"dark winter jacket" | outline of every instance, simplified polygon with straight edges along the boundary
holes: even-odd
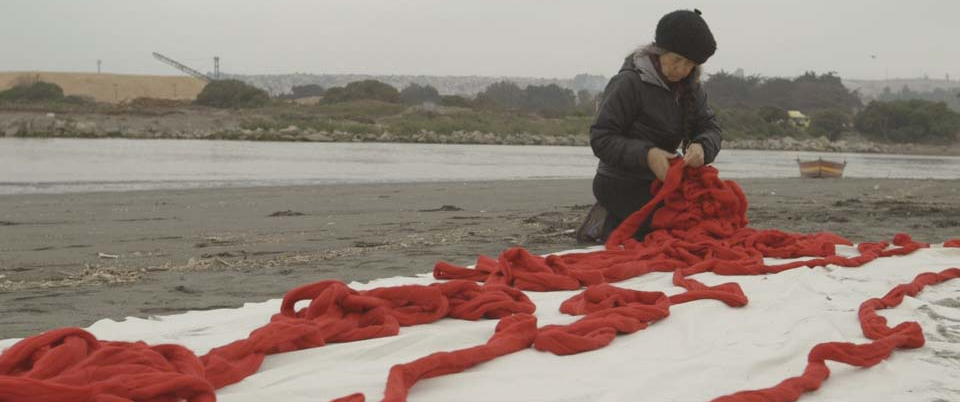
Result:
[[[590,130],[590,143],[594,153],[600,160],[597,173],[612,177],[633,179],[638,178],[652,180],[654,175],[647,165],[647,155],[650,148],[655,146],[674,153],[685,139],[703,146],[705,165],[713,162],[721,147],[721,132],[713,112],[707,105],[707,97],[699,82],[686,89],[693,92],[693,107],[692,133],[683,133],[682,106],[675,94],[663,80],[648,56],[628,56],[617,76],[612,78],[606,87],[596,120]]]

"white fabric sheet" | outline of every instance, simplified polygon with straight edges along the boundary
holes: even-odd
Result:
[[[775,275],[726,277],[706,273],[693,277],[709,285],[733,281],[741,285],[750,302],[745,308],[731,308],[713,299],[672,306],[670,316],[637,333],[619,336],[606,349],[563,357],[530,349],[509,355],[460,373],[422,381],[411,390],[410,402],[562,401],[703,401],[741,390],[769,387],[788,377],[802,374],[810,348],[824,341],[867,342],[860,329],[856,310],[865,299],[882,296],[897,284],[910,282],[917,274],[960,266],[960,250],[935,247],[901,257],[883,258],[859,268],[824,267],[812,269],[800,268]],[[455,350],[484,343],[492,334],[496,320],[474,322],[446,319],[432,324],[402,328],[399,336],[340,344],[270,356],[257,373],[218,392],[220,402],[273,401],[316,402],[363,391],[369,402],[381,399],[389,367],[439,351]],[[922,349],[896,351],[891,358],[867,370],[831,362],[832,375],[820,390],[806,395],[800,401],[960,401],[960,279],[927,288],[916,298],[907,298],[899,308],[881,312],[893,326],[902,321],[919,321],[928,342]],[[280,299],[242,307],[121,321],[101,320],[88,329],[100,339],[183,344],[201,355],[213,347],[239,339],[266,322],[279,309]],[[572,322],[579,318],[558,313],[559,303],[579,292],[526,292],[536,304],[539,325]],[[673,294],[684,291],[671,283],[671,274],[654,273],[615,284],[620,287]],[[415,277],[396,277],[349,285],[356,289],[434,282],[428,274]],[[11,346],[16,340],[0,340],[0,349]],[[854,248],[841,247],[843,254],[854,255]]]

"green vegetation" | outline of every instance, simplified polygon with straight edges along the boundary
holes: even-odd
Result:
[[[736,139],[757,139],[788,136],[796,138],[825,136],[835,141],[850,125],[851,115],[862,106],[859,96],[842,85],[840,78],[832,73],[820,74],[809,72],[793,79],[777,78],[764,78],[757,76],[737,76],[722,71],[712,75],[703,83],[711,104],[717,110],[718,118],[727,138]],[[805,130],[789,123],[788,110],[801,111],[811,117],[811,126]]]
[[[851,128],[852,124],[852,117],[850,114],[836,110],[825,110],[814,113],[811,117],[811,123],[808,131],[815,136],[824,136],[833,141],[840,139],[841,134]]]
[[[592,114],[593,97],[586,90],[578,96],[571,90],[560,87],[554,84],[542,86],[530,85],[522,89],[514,83],[507,81],[502,81],[490,85],[482,92],[478,94],[475,103],[478,107],[486,109],[525,112],[547,117],[559,117],[580,114]],[[583,104],[590,104],[586,108],[578,109],[578,100]]]
[[[818,75],[810,72],[794,79],[774,78],[766,79],[755,76],[743,77],[721,72],[711,76],[704,84],[712,105],[718,109],[718,116],[728,138],[759,138],[789,135],[794,137],[813,136],[824,136],[832,140],[840,139],[844,132],[856,130],[872,141],[903,143],[910,142],[944,144],[954,142],[960,129],[960,116],[950,110],[946,102],[960,102],[950,91],[938,90],[928,93],[915,93],[904,87],[898,94],[886,90],[879,101],[872,102],[864,108],[856,92],[847,90],[836,75],[832,73]],[[782,123],[788,120],[786,110],[801,110],[811,118],[810,127],[804,130]],[[936,101],[922,100],[903,100],[927,96]]]
[[[442,95],[440,100],[440,104],[444,106],[456,107],[469,108],[473,106],[473,102],[465,97],[456,95]]]
[[[63,101],[65,98],[63,89],[58,85],[41,81],[38,81],[28,85],[19,85],[4,91],[0,92],[0,102],[20,103],[37,102],[48,102]],[[79,98],[74,97],[70,100],[74,102]]]
[[[387,84],[374,80],[363,80],[365,81],[352,82],[343,87],[333,87],[326,90],[323,101],[325,103],[331,103],[344,102],[358,100],[377,100],[392,103],[399,103],[400,99],[400,94],[397,89]]]
[[[322,97],[326,91],[324,87],[314,84],[309,84],[305,85],[293,86],[289,94],[283,94],[278,97],[281,99],[301,99],[311,97]]]
[[[863,111],[856,116],[855,123],[856,129],[871,139],[903,143],[913,142],[945,144],[955,142],[960,131],[960,115],[950,110],[944,102],[934,102],[921,100],[887,102],[879,101],[871,102]]]
[[[423,86],[413,83],[404,88],[400,93],[401,102],[411,105],[421,104],[429,102],[435,104],[440,103],[441,97],[436,89],[429,85]]]
[[[960,113],[960,92],[956,92],[956,89],[952,90],[946,90],[941,88],[937,88],[931,91],[924,92],[911,90],[908,86],[904,86],[898,91],[894,92],[889,87],[885,87],[883,93],[879,96],[877,100],[882,101],[898,101],[918,99],[934,102],[945,102],[949,108],[955,112]]]
[[[385,141],[585,144],[600,94],[583,90],[576,92],[554,85],[520,87],[509,81],[493,83],[473,99],[452,95],[441,95],[432,86],[412,84],[400,91],[382,82],[367,80],[327,89],[314,85],[297,86],[278,100],[270,100],[264,91],[235,80],[210,82],[197,97],[196,104],[222,108],[246,108],[238,117],[243,133],[225,132],[214,134],[212,138],[236,138],[270,140]],[[715,109],[726,139],[762,140],[789,136],[798,139],[821,137],[839,141],[848,133],[861,134],[852,136],[879,142],[945,144],[955,142],[960,132],[960,115],[950,110],[946,103],[917,100],[874,101],[864,108],[857,93],[848,91],[834,74],[807,73],[794,79],[746,77],[719,72],[704,82],[711,106]],[[179,101],[142,98],[116,105],[96,103],[74,96],[65,96],[58,85],[42,82],[26,82],[19,86],[0,92],[0,103],[8,110],[78,113],[127,114],[150,116],[178,114],[192,105]],[[85,132],[78,134],[60,129],[56,135],[122,136],[122,133]],[[791,116],[795,109],[809,116],[809,127]],[[319,96],[321,101],[307,104],[284,101]],[[19,135],[45,135],[26,129]]]
[[[252,86],[237,80],[219,80],[208,83],[198,95],[196,100],[196,104],[219,108],[253,108],[266,105],[269,101],[269,97],[267,93],[261,89]]]
[[[726,108],[716,110],[717,118],[726,139],[756,139],[773,138],[789,136],[796,138],[802,138],[807,137],[807,133],[803,130],[789,124],[786,118],[786,112],[781,110],[784,117],[780,117],[775,108],[761,109],[741,108]]]
[[[430,131],[440,134],[450,134],[456,131],[460,131],[503,134],[517,134],[521,133],[551,136],[562,135],[581,135],[586,137],[593,117],[574,116],[552,117],[543,117],[529,114],[466,109],[438,115],[429,115],[417,113],[391,117],[380,121],[384,128],[393,133],[400,134],[410,134],[422,131]]]
[[[242,125],[243,129],[276,131],[295,126],[300,129],[329,132],[338,131],[357,134],[382,134],[409,135],[424,131],[439,134],[450,134],[458,131],[503,134],[517,134],[522,133],[553,136],[558,135],[581,135],[585,137],[592,120],[591,116],[542,117],[521,112],[515,112],[440,106],[433,112],[422,111],[402,105],[370,100],[359,100],[336,103],[322,103],[318,105],[294,107],[289,105],[266,108],[260,117],[248,119]]]
[[[800,110],[806,112],[821,110],[838,110],[850,113],[863,105],[857,93],[849,91],[842,83],[840,78],[832,73],[818,75],[812,71],[793,79],[779,78],[762,78],[758,76],[741,77],[721,71],[710,76],[703,86],[709,95],[712,105],[718,108],[744,107],[749,108],[774,107],[787,110]]]

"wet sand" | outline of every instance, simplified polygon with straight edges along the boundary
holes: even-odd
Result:
[[[507,247],[523,246],[538,254],[578,247],[571,233],[593,201],[589,180],[544,180],[536,181],[466,182],[243,188],[46,195],[0,195],[0,339],[26,336],[62,326],[86,326],[101,318],[146,317],[199,309],[232,308],[251,302],[281,297],[288,289],[317,280],[364,281],[377,278],[430,272],[435,262],[441,259],[460,264],[471,264],[478,254],[496,255]],[[960,181],[869,179],[802,180],[798,179],[739,179],[750,201],[749,217],[753,227],[800,232],[832,231],[857,242],[891,239],[898,231],[912,234],[918,241],[937,242],[960,237]]]

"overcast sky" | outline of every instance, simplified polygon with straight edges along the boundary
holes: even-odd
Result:
[[[276,73],[339,73],[569,77],[579,73],[615,75],[624,55],[639,44],[651,41],[657,21],[664,13],[680,8],[700,8],[718,42],[718,52],[705,66],[708,71],[744,69],[746,73],[770,76],[795,76],[807,70],[838,72],[843,78],[929,77],[960,79],[960,0],[823,0],[703,1],[699,3],[653,0],[211,0],[0,0],[0,71],[96,71],[96,59],[102,59],[104,72],[172,75],[178,72],[150,57],[154,50],[202,71],[212,71],[212,56],[220,56],[222,71],[245,74]]]

